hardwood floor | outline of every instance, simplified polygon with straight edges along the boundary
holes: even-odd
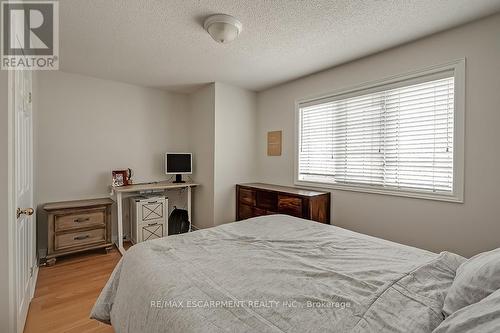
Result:
[[[97,297],[107,281],[113,269],[121,257],[115,248],[107,255],[103,250],[99,250],[83,254],[64,257],[57,260],[55,266],[49,267],[40,267],[35,294],[30,306],[24,333],[46,333],[73,332],[77,333],[92,332],[113,332],[111,326],[89,319],[90,312]]]

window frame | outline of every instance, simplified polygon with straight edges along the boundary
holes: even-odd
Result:
[[[465,65],[466,59],[462,58],[451,62],[377,80],[319,95],[301,99],[295,100],[295,111],[294,184],[299,186],[314,187],[328,189],[380,194],[459,203],[464,203],[464,166],[465,144],[465,82],[466,69]],[[423,79],[444,72],[453,72],[454,80],[454,113],[453,172],[453,192],[449,194],[445,193],[434,193],[422,191],[387,189],[377,186],[319,182],[299,180],[299,151],[301,135],[300,120],[300,107],[308,104],[310,105],[325,101],[362,95],[375,91],[383,86],[385,90],[400,86],[410,85]]]

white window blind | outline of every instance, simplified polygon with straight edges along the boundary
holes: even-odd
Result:
[[[452,72],[448,72],[408,81],[353,93],[346,96],[337,96],[299,104],[299,128],[298,181],[338,184],[415,192],[424,192],[448,194],[453,193],[454,175],[453,164],[454,136],[454,109],[455,79]]]

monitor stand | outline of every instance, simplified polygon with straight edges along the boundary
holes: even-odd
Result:
[[[172,183],[184,183],[186,182],[182,180],[182,175],[180,174],[176,174],[176,177],[174,182]]]

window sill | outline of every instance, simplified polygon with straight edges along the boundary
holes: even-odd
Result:
[[[398,190],[384,189],[364,186],[348,185],[325,183],[321,183],[317,182],[296,180],[294,185],[333,190],[337,190],[358,192],[376,194],[404,197],[410,198],[430,200],[457,203],[464,203],[463,196],[456,194],[445,195],[422,192],[402,191]]]

